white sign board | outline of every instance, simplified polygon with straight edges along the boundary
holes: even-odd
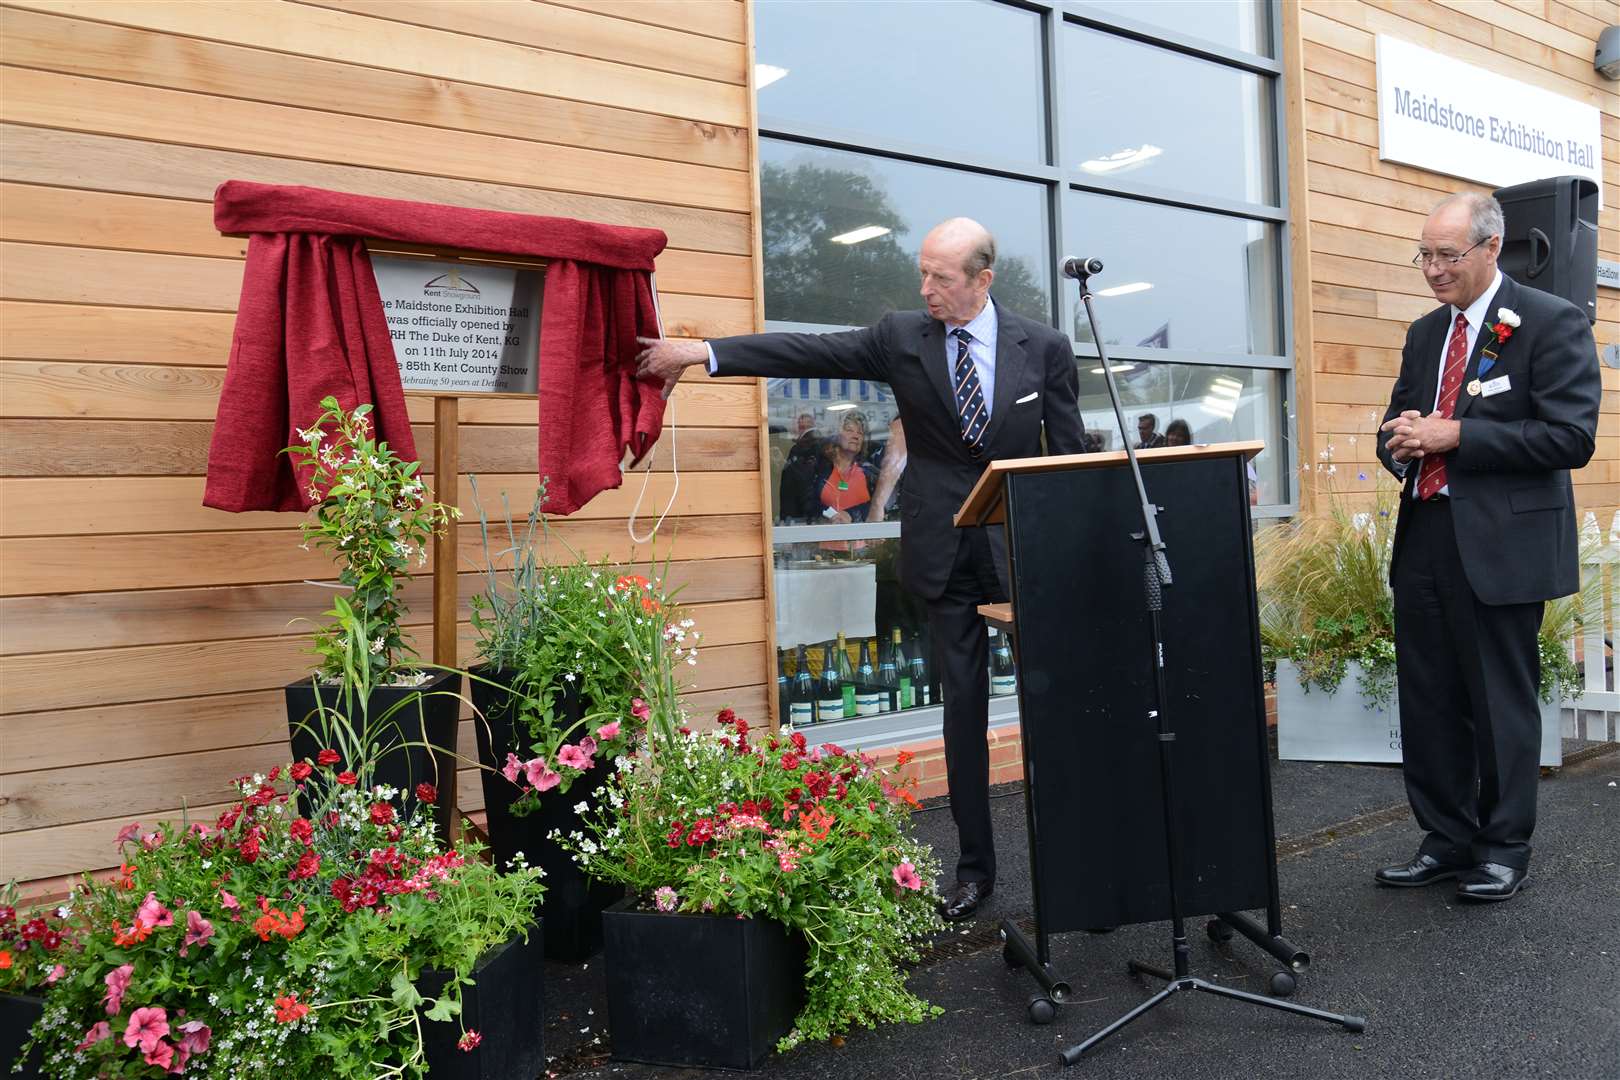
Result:
[[[1597,285],[1606,287],[1620,289],[1620,262],[1598,259],[1597,264]]]
[[[1598,108],[1381,34],[1377,39],[1377,87],[1380,158],[1499,187],[1560,175],[1588,176],[1601,187],[1601,116]]]
[[[534,395],[537,391],[537,353],[539,337],[542,272],[538,270],[374,254],[372,261],[404,389],[447,394],[506,393]]]

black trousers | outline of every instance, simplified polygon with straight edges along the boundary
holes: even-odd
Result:
[[[1424,502],[1404,501],[1401,513],[1409,516],[1393,581],[1399,702],[1406,787],[1415,818],[1426,834],[1419,850],[1441,861],[1458,864],[1490,861],[1522,869],[1528,866],[1535,820],[1541,731],[1538,695],[1540,668],[1537,642],[1543,603],[1490,606],[1480,602],[1469,585],[1458,551],[1449,500]],[[1489,572],[1512,573],[1511,564]]]
[[[952,812],[959,836],[958,881],[995,881],[996,867],[989,808],[988,693],[988,629],[977,609],[978,604],[1007,601],[987,535],[983,527],[967,529],[943,594],[927,604],[934,665],[942,683],[944,746]]]

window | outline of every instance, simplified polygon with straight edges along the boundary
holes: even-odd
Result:
[[[1137,23],[1146,24],[1189,37],[1204,39],[1242,52],[1271,55],[1268,10],[1269,5],[1259,0],[1083,0],[1087,7],[1097,9],[1097,14],[1114,14]]]

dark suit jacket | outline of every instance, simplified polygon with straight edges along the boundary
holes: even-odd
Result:
[[[991,459],[1035,456],[1045,452],[1063,454],[1084,452],[1084,442],[1077,402],[1077,373],[1070,341],[1055,330],[997,306],[998,330],[994,393],[989,424],[980,456],[975,459],[963,442],[949,378],[944,325],[921,311],[891,313],[870,328],[831,334],[763,334],[712,340],[718,374],[781,377],[859,378],[887,382],[896,399],[906,435],[908,463],[900,485],[902,500],[901,585],[927,601],[943,593],[963,535],[951,519]],[[997,528],[989,531],[1000,573],[1005,574],[1004,534]]]
[[[1579,589],[1578,540],[1570,470],[1582,467],[1593,455],[1601,397],[1601,382],[1593,335],[1582,311],[1558,296],[1521,286],[1504,275],[1469,359],[1453,417],[1461,422],[1460,445],[1445,457],[1458,548],[1470,586],[1483,603],[1495,605],[1536,602],[1570,594]],[[1400,371],[1385,420],[1412,408],[1426,415],[1434,410],[1441,354],[1453,317],[1447,304],[1413,323],[1406,338]],[[1494,346],[1498,359],[1481,375],[1482,351],[1496,340],[1490,329],[1503,306],[1517,312],[1522,322],[1506,343]],[[1468,394],[1467,387],[1475,378],[1484,382],[1507,376],[1511,389],[1489,396]],[[1401,507],[1406,508],[1420,467],[1416,461],[1407,467]],[[1397,522],[1391,567],[1400,557],[1407,517],[1403,512]],[[1399,476],[1382,436],[1378,453],[1387,469]]]

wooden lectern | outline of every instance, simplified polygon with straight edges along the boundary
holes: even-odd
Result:
[[[980,608],[989,621],[1012,632],[1017,666],[1036,936],[1034,950],[1011,920],[1003,925],[1006,961],[1027,967],[1049,996],[1030,1001],[1030,1018],[1046,1023],[1070,989],[1049,970],[1049,933],[1170,919],[1168,829],[1178,831],[1177,890],[1181,915],[1218,914],[1207,932],[1225,941],[1236,928],[1298,973],[1309,958],[1281,938],[1263,685],[1246,465],[1263,443],[1235,443],[1142,450],[1136,454],[1173,570],[1173,585],[1163,590],[1162,627],[1167,717],[1173,722],[1174,802],[1166,823],[1155,716],[1152,627],[1145,602],[1141,504],[1124,452],[992,461],[956,517],[957,527],[1002,524],[1007,532],[1012,603]],[[1291,993],[1294,976],[1284,971],[1273,977],[1273,993]],[[1241,911],[1265,907],[1271,915],[1265,928]]]

